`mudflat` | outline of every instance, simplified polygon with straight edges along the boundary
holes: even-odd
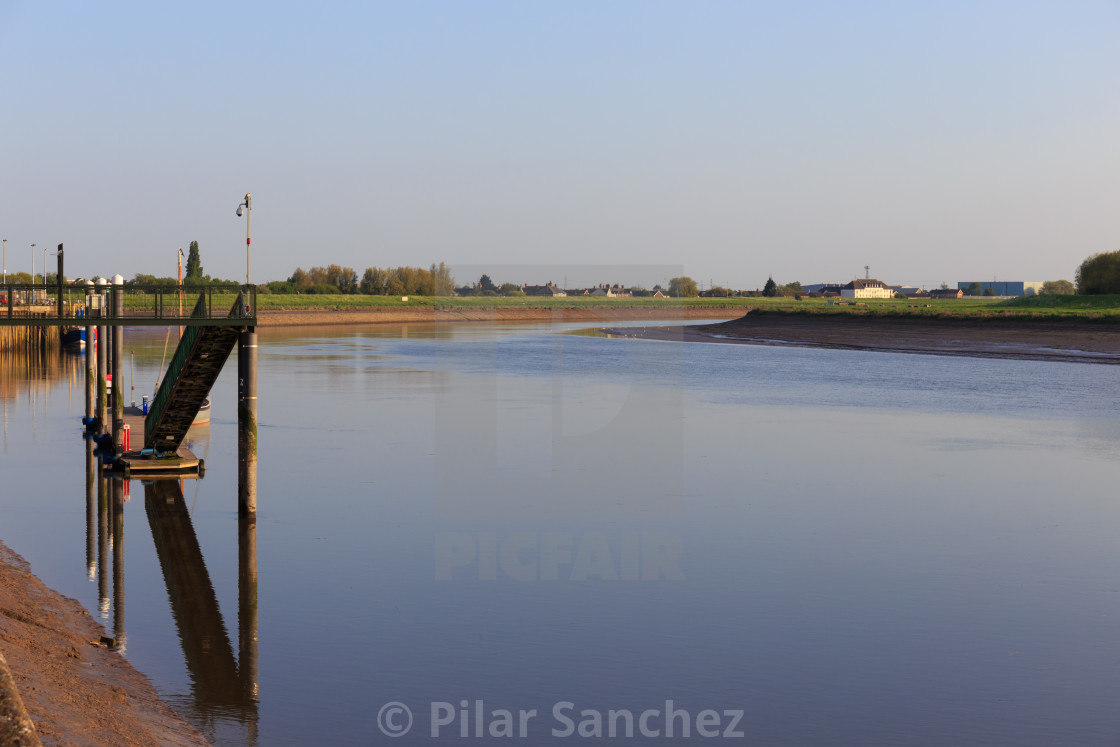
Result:
[[[1106,321],[931,317],[900,317],[863,314],[785,314],[754,311],[723,323],[690,326],[605,329],[606,333],[623,337],[701,342],[776,345],[960,356],[1069,361],[1105,364],[1120,364],[1120,323]]]
[[[0,650],[10,667],[19,695],[44,745],[112,745],[119,746],[160,745],[208,745],[206,738],[162,701],[149,680],[120,655],[100,642],[104,632],[77,601],[65,597],[41,584],[20,556],[0,543]]]

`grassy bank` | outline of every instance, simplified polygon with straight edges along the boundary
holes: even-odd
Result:
[[[830,314],[972,318],[1074,319],[1120,321],[1120,296],[1108,295],[1086,296],[1035,296],[1004,300],[987,297],[969,297],[958,299],[869,299],[856,302],[804,297],[800,300],[790,297],[683,298],[679,299],[643,298],[613,298],[601,296],[541,297],[433,297],[411,296],[405,302],[399,296],[306,294],[302,295],[262,294],[257,297],[257,307],[260,312],[423,310],[519,310],[596,309],[605,311],[631,309],[672,311],[676,309],[754,310],[787,314]],[[126,305],[140,308],[152,303],[149,298],[126,296]],[[215,309],[232,304],[233,294],[214,295]]]
[[[400,297],[356,295],[299,295],[261,294],[257,301],[259,310],[330,310],[396,308],[484,309],[551,308],[664,308],[762,309],[779,311],[848,313],[876,310],[932,309],[936,312],[951,310],[967,311],[989,309],[997,303],[991,299],[927,300],[917,301],[902,299],[861,301],[859,306],[829,304],[825,299],[807,297],[797,300],[791,297],[768,298],[762,297],[704,298],[663,299],[659,298],[612,298],[600,296],[544,297],[409,297],[409,301],[402,301]]]

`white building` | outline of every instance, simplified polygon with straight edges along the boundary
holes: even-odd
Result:
[[[850,298],[893,298],[895,292],[891,288],[881,281],[874,279],[856,279],[843,286],[841,290],[841,297]]]

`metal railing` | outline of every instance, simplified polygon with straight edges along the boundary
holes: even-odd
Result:
[[[82,325],[135,326],[158,325],[201,326],[213,325],[230,326],[254,326],[256,321],[256,285],[164,286],[110,285],[94,286],[26,284],[0,284],[0,325],[78,326]],[[229,316],[229,310],[240,294],[247,300],[237,316]],[[203,306],[202,314],[196,316],[194,312],[200,302]],[[122,311],[116,314],[118,297]]]
[[[180,373],[189,357],[198,338],[202,334],[203,326],[190,326],[185,331],[163,377],[158,391],[151,402],[145,421],[145,433],[151,433],[154,426],[159,420],[169,400]],[[203,318],[208,312],[205,296],[199,296],[190,318]]]

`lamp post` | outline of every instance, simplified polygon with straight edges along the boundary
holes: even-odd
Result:
[[[3,281],[6,285],[6,243],[7,239],[2,239],[3,245]]]
[[[49,248],[48,246],[44,246],[44,259],[42,267],[43,284],[46,285],[45,273],[47,253]]]
[[[244,212],[246,219],[246,228],[247,232],[246,245],[246,285],[250,285],[250,255],[251,235],[250,231],[251,211],[251,193],[246,193],[243,203],[237,208],[236,215],[240,217]]]
[[[34,277],[35,273],[34,264],[35,251],[36,243],[31,243],[32,257],[32,266],[31,283],[34,284]]]

